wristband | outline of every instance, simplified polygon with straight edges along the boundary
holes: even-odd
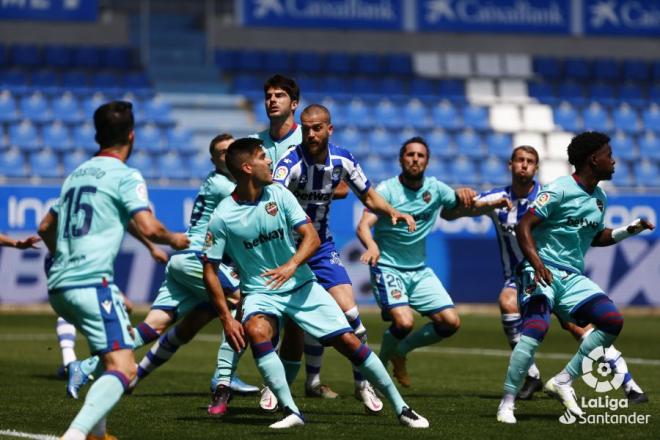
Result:
[[[641,223],[641,219],[637,218],[627,226],[620,227],[612,230],[612,237],[615,242],[619,242],[625,239],[638,234],[644,230],[644,229]]]

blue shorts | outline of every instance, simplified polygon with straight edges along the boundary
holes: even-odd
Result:
[[[77,288],[55,289],[49,292],[49,300],[56,313],[77,328],[87,338],[91,354],[98,355],[123,349],[134,349],[134,344],[130,321],[124,305],[124,301],[116,285],[112,284],[108,286],[97,285]]]
[[[251,293],[245,296],[243,302],[243,323],[247,322],[252,316],[260,314],[274,317],[280,326],[285,317],[292,320],[308,334],[325,344],[330,339],[344,333],[353,332],[345,316],[333,298],[316,282],[310,281],[292,291],[283,293]]]
[[[166,276],[152,305],[152,309],[166,310],[175,312],[176,317],[184,316],[193,309],[201,307],[213,310],[203,280],[203,266],[196,254],[192,253],[176,254],[171,257],[166,269]],[[230,267],[220,264],[218,274],[224,293],[228,298],[232,295],[238,294],[239,281],[238,276]]]
[[[506,279],[502,288],[503,289],[507,288],[517,290],[516,276],[512,276]]]
[[[409,306],[423,315],[431,315],[447,308],[454,307],[453,301],[440,281],[431,268],[426,267],[415,270],[398,270],[382,264],[375,267],[370,267],[370,271],[372,288],[376,301],[383,312],[383,317],[387,318],[391,309],[401,306]]]
[[[333,241],[329,241],[322,244],[317,251],[307,262],[317,279],[319,284],[326,290],[338,285],[345,284],[352,285],[351,281],[342,262],[338,252]]]

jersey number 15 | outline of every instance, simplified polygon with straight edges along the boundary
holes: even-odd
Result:
[[[91,225],[93,214],[93,206],[87,203],[82,200],[84,193],[93,194],[97,193],[97,188],[93,186],[82,186],[72,188],[67,191],[63,198],[63,202],[62,211],[65,215],[65,223],[63,233],[63,238],[76,238],[84,236],[89,232]],[[81,223],[79,219],[80,215],[84,216]],[[82,223],[81,227],[77,226]]]

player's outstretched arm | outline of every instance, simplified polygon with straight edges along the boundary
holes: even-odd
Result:
[[[189,246],[190,242],[187,236],[182,233],[173,233],[166,229],[162,223],[154,217],[150,210],[141,210],[134,215],[133,218],[138,231],[147,239],[155,243],[168,245],[176,250],[181,250],[186,248]]]
[[[520,247],[525,257],[531,264],[535,271],[535,281],[545,286],[551,284],[553,280],[553,275],[545,266],[537,252],[535,240],[532,235],[532,229],[543,221],[528,210],[518,223],[515,228],[516,237]]]
[[[134,237],[142,243],[149,251],[153,259],[159,263],[164,264],[168,262],[168,254],[163,250],[145,237],[140,232],[134,220],[131,220],[128,225],[128,232]]]
[[[377,216],[370,212],[365,210],[358,224],[356,232],[358,237],[366,250],[360,257],[360,261],[368,265],[376,266],[380,256],[380,252],[378,244],[374,241],[371,229],[377,221]]]
[[[273,289],[277,289],[292,277],[299,266],[303,264],[314,254],[321,244],[318,234],[311,222],[307,222],[295,229],[302,236],[301,241],[295,253],[287,262],[280,266],[262,273],[261,276],[268,278],[266,285]]]
[[[651,230],[655,229],[655,225],[647,220],[641,218],[637,218],[628,225],[614,229],[606,228],[596,235],[592,241],[591,245],[595,247],[601,247],[613,245],[625,239],[638,234],[646,230]]]
[[[415,231],[416,227],[415,221],[411,215],[401,213],[390,205],[380,194],[371,187],[365,193],[360,196],[361,201],[372,212],[390,216],[393,225],[400,221],[403,221],[407,223],[409,232]]]
[[[55,255],[56,250],[57,236],[57,224],[58,218],[56,214],[51,210],[49,210],[40,223],[38,230],[38,234],[41,238],[52,255]]]
[[[207,261],[203,261],[203,279],[206,289],[208,295],[218,312],[225,334],[227,340],[235,351],[239,352],[246,346],[245,337],[242,325],[232,316],[227,304],[223,290],[217,274],[218,272],[218,263]]]
[[[441,217],[446,220],[453,220],[462,217],[473,217],[487,214],[497,209],[512,209],[511,201],[505,197],[501,197],[493,200],[485,199],[477,199],[474,191],[468,188],[460,188],[456,190],[456,194],[459,204],[455,207],[451,209],[443,209],[441,213]],[[472,197],[470,202],[467,202],[467,197]]]
[[[10,237],[0,234],[0,246],[13,247],[19,249],[26,249],[30,248],[35,249],[39,248],[35,244],[42,240],[37,236],[30,236],[22,240],[14,239]]]
[[[332,198],[336,200],[339,199],[345,199],[348,195],[349,191],[349,187],[347,183],[345,181],[341,180],[340,181],[337,187],[336,187]]]

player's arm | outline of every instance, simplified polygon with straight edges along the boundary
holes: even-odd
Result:
[[[131,220],[128,224],[128,232],[134,237],[142,243],[149,251],[153,259],[158,262],[162,264],[167,263],[168,259],[168,254],[159,247],[145,237],[139,230],[134,220]]]
[[[179,250],[185,249],[189,246],[190,242],[186,234],[180,233],[172,233],[157,219],[153,215],[150,210],[141,210],[133,215],[133,219],[137,231],[145,238],[155,243],[168,245],[174,249]]]
[[[370,211],[388,216],[392,219],[392,224],[395,224],[400,221],[403,221],[407,223],[409,232],[415,231],[416,227],[415,221],[411,215],[401,213],[390,205],[373,187],[369,187],[367,191],[359,195],[361,201]]]
[[[472,205],[473,206],[467,206],[462,203],[451,209],[443,209],[441,213],[441,217],[446,220],[453,220],[462,217],[474,217],[487,214],[497,209],[511,209],[512,207],[511,201],[505,197],[501,197],[493,200],[484,199],[486,200],[476,199]]]
[[[22,240],[14,239],[10,237],[0,234],[0,246],[11,247],[19,249],[29,249],[27,248],[38,249],[35,245],[37,242],[41,241],[41,238],[37,236],[30,236]]]
[[[218,275],[218,269],[219,263],[208,260],[203,260],[203,279],[207,293],[219,314],[219,319],[221,320],[227,340],[235,351],[238,352],[246,346],[244,333],[242,325],[231,315]]]
[[[38,234],[41,238],[48,249],[53,256],[56,252],[57,234],[57,227],[58,217],[53,210],[49,210],[40,223],[38,230]]]
[[[599,232],[592,241],[591,245],[595,247],[601,247],[613,245],[625,239],[638,234],[646,230],[651,230],[655,229],[655,225],[647,220],[641,218],[637,218],[628,225],[617,228],[616,229],[606,228]]]
[[[301,241],[295,253],[287,262],[280,266],[262,273],[262,277],[269,277],[266,285],[273,289],[277,289],[292,277],[298,268],[308,260],[317,250],[321,243],[317,232],[312,223],[308,221],[294,228],[301,237]]]
[[[528,210],[518,223],[515,228],[516,237],[522,252],[526,258],[535,270],[535,281],[540,283],[545,286],[551,284],[553,280],[552,274],[545,266],[538,254],[535,241],[532,235],[532,229],[539,225],[542,221],[542,219],[533,214],[533,210]]]
[[[377,221],[377,216],[370,212],[365,210],[362,215],[357,227],[357,235],[366,250],[361,256],[360,259],[363,263],[373,265],[371,266],[376,266],[380,256],[380,252],[378,244],[374,241],[371,229]]]
[[[349,187],[347,183],[342,180],[341,179],[339,183],[337,186],[334,191],[333,195],[333,199],[337,200],[338,199],[345,199],[348,195],[349,191]]]

